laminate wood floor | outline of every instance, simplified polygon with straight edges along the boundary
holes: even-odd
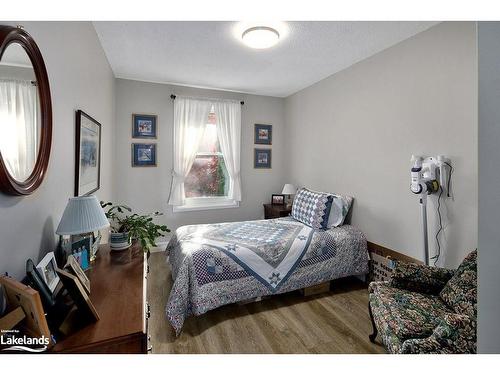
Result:
[[[371,332],[371,324],[367,308],[368,294],[365,285],[356,279],[346,279],[333,282],[330,292],[304,298],[298,291],[274,296],[265,300],[244,305],[235,304],[224,306],[197,317],[189,317],[184,324],[183,331],[177,339],[165,316],[165,307],[172,284],[171,273],[163,253],[152,253],[149,262],[151,271],[148,278],[148,300],[151,306],[151,316],[149,322],[149,332],[154,353],[191,353],[195,354],[214,353],[260,353],[264,354],[293,353],[386,353],[379,341],[373,345],[367,337]]]

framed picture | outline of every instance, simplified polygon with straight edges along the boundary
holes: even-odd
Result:
[[[75,167],[75,196],[88,195],[96,191],[100,188],[101,137],[101,124],[91,117],[79,109],[76,113],[76,144]]]
[[[49,252],[51,253],[46,254],[44,258],[40,261],[36,267],[43,280],[44,280],[51,292],[54,293],[55,290],[60,280],[58,275],[56,271],[57,265],[54,252]]]
[[[88,294],[90,294],[90,281],[86,275],[78,262],[73,255],[69,255],[68,258],[67,263],[65,267],[67,269],[74,275],[77,277]]]
[[[132,117],[132,138],[136,138],[157,139],[157,115],[133,114]]]
[[[9,308],[22,307],[26,317],[23,323],[24,328],[28,334],[37,337],[51,337],[44,310],[39,292],[12,278],[7,276],[0,276],[0,283],[5,293]]]
[[[91,321],[95,321],[99,320],[99,316],[96,310],[84,288],[77,277],[65,271],[58,268],[56,271],[58,274],[64,286],[67,290],[74,302],[78,309],[82,311]]]
[[[90,261],[92,244],[92,240],[91,236],[87,236],[83,238],[75,241],[71,244],[71,254],[75,259],[80,266],[84,271],[90,268]],[[69,254],[68,257],[69,259]]]
[[[29,258],[26,262],[26,273],[28,277],[29,282],[32,287],[39,292],[43,303],[45,307],[49,307],[55,305],[55,299],[53,294],[44,280],[42,276],[35,266],[33,261]]]
[[[157,165],[156,160],[156,144],[152,144],[132,143],[132,167],[154,167]]]
[[[272,125],[256,124],[254,126],[255,137],[254,135],[254,142],[255,144],[259,144],[272,145]]]
[[[272,204],[275,205],[285,205],[285,195],[281,194],[273,194],[272,197]]]
[[[258,148],[254,149],[254,168],[258,168],[269,169],[271,168],[271,164],[272,150],[270,149],[256,149]]]

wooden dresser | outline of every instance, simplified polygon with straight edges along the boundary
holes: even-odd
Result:
[[[90,298],[100,317],[98,321],[86,326],[58,342],[51,350],[52,352],[79,353],[148,353],[147,322],[149,314],[149,306],[146,300],[148,266],[146,256],[138,246],[121,252],[111,252],[108,245],[101,245],[95,263],[88,272],[88,276],[91,281],[91,289]]]

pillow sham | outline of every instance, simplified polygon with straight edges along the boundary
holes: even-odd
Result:
[[[339,226],[343,225],[349,211],[351,207],[353,201],[353,197],[337,194],[332,194],[333,198],[327,226],[328,229]]]
[[[295,219],[315,229],[327,229],[328,221],[330,213],[333,197],[331,194],[312,191],[302,187],[297,193],[294,200],[292,208],[291,216]]]

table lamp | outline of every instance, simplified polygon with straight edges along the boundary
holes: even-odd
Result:
[[[287,195],[287,206],[289,209],[292,205],[293,198],[292,200],[291,197],[291,196],[296,194],[297,189],[296,188],[293,184],[288,184],[288,183],[284,185],[282,192],[282,194]]]
[[[59,236],[68,235],[72,236],[72,240],[69,242],[73,243],[73,236],[77,235],[84,236],[111,225],[108,220],[98,200],[95,196],[71,197],[68,202],[56,231]],[[93,251],[90,255],[91,261],[95,257],[95,253]],[[89,247],[88,252],[92,251]]]

